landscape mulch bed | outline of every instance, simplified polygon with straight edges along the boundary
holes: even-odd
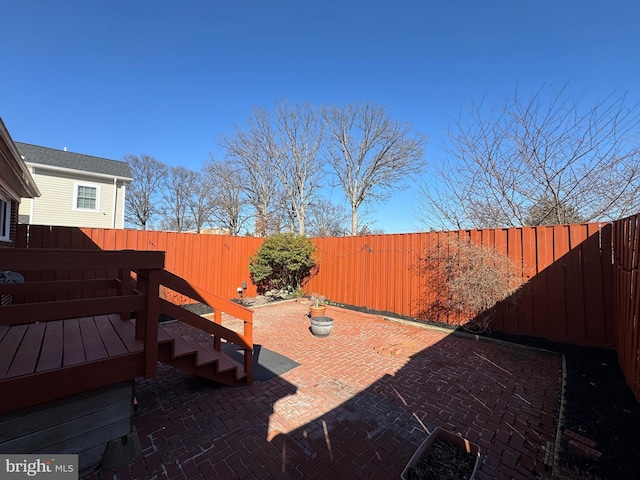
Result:
[[[492,332],[489,337],[558,352],[565,356],[566,366],[565,402],[563,427],[596,442],[596,450],[602,452],[602,457],[598,460],[589,459],[569,452],[566,441],[562,440],[559,454],[558,465],[560,470],[574,472],[565,478],[582,478],[627,479],[640,478],[640,405],[626,383],[614,350],[601,348],[585,347],[552,342],[537,338],[513,336]]]

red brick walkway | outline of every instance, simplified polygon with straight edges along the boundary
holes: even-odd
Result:
[[[329,338],[316,338],[309,333],[308,306],[291,301],[254,310],[254,342],[289,357],[302,365],[279,377],[247,387],[233,388],[217,386],[167,366],[160,366],[157,379],[138,381],[136,395],[140,405],[134,421],[142,444],[142,457],[129,466],[99,473],[93,478],[246,479],[281,478],[333,479],[338,478],[397,478],[415,449],[433,427],[438,426],[461,433],[480,446],[483,456],[479,478],[532,478],[543,471],[545,455],[554,445],[562,362],[556,355],[467,339],[331,307],[327,314],[336,320]]]

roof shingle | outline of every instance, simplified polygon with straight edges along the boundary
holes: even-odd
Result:
[[[14,142],[25,162],[47,165],[64,168],[132,179],[131,171],[127,162],[113,160],[81,154],[18,142]]]

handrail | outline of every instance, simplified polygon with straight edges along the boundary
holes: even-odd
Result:
[[[243,306],[213,294],[191,284],[182,278],[166,270],[162,270],[161,277],[161,284],[166,287],[177,292],[206,304],[215,309],[219,309],[233,316],[246,322],[252,323],[252,317],[253,311]]]
[[[220,351],[221,346],[220,341],[221,337],[235,344],[244,349],[244,369],[247,376],[247,384],[251,386],[253,379],[253,311],[191,284],[175,274],[163,269],[160,273],[160,284],[178,293],[203,303],[214,309],[214,322],[188,311],[165,300],[160,301],[161,312],[200,329],[212,334],[214,349]],[[222,326],[222,311],[244,322],[243,335]]]

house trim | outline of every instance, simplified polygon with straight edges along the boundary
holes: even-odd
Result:
[[[7,183],[5,184],[3,189],[12,201],[19,202],[21,198],[31,198],[40,196],[40,192],[11,137],[2,119],[0,117],[0,156],[4,157],[5,162],[0,162],[0,179],[4,179]]]
[[[29,166],[35,169],[39,169],[55,171],[74,175],[83,174],[89,175],[93,177],[97,177],[112,180],[114,179],[125,182],[131,182],[133,178],[114,175],[100,173],[68,168],[49,165],[27,161],[25,163]]]

